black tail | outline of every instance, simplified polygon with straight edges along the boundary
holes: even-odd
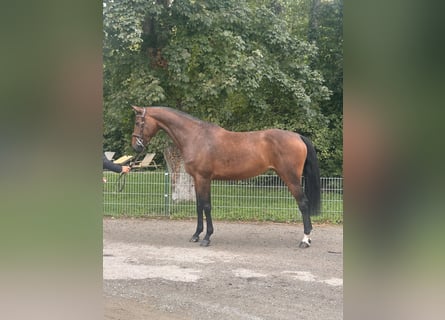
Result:
[[[303,136],[300,136],[303,141],[307,147],[307,155],[303,171],[303,175],[305,180],[305,193],[308,200],[309,205],[308,206],[310,215],[316,215],[320,213],[321,198],[320,179],[320,172],[318,164],[318,161],[315,149],[311,141],[307,138]]]

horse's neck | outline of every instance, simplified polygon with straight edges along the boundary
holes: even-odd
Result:
[[[199,125],[199,121],[188,118],[164,108],[159,107],[159,108],[154,107],[150,109],[149,114],[151,116],[157,121],[159,125],[170,137],[178,147],[180,149],[184,148],[187,143],[193,142],[193,135]]]

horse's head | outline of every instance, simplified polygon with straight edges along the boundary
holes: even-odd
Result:
[[[133,149],[137,152],[141,152],[151,139],[156,133],[159,129],[157,122],[152,118],[146,114],[146,108],[137,107],[133,105],[132,107],[136,114],[135,120],[135,124],[132,136],[132,140],[131,142]]]

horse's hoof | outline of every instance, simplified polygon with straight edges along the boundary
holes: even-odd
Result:
[[[198,242],[199,240],[199,236],[192,236],[192,239],[191,237],[190,242]]]
[[[200,246],[204,247],[208,247],[210,243],[210,240],[205,240],[205,239],[201,241]]]
[[[301,241],[299,245],[300,248],[306,248],[310,247],[311,240],[310,240],[307,242]]]

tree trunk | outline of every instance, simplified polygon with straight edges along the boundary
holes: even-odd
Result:
[[[318,38],[317,33],[318,33],[319,25],[319,12],[321,4],[321,0],[312,0],[310,9],[309,18],[308,38],[309,42],[317,42]]]
[[[170,179],[172,190],[172,200],[176,202],[185,201],[195,201],[195,195],[193,178],[188,174],[186,173],[184,163],[182,156],[180,152],[176,146],[173,145],[168,147],[164,150],[164,157],[166,161],[168,169],[170,173]]]

